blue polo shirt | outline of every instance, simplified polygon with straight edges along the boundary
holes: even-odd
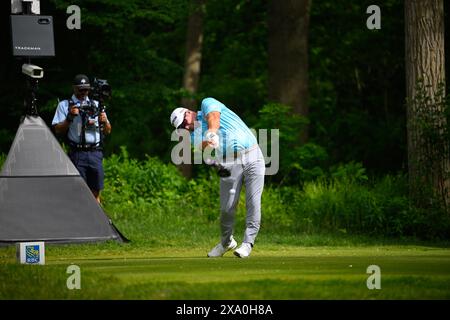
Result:
[[[256,138],[252,132],[237,114],[236,114],[222,103],[214,98],[209,97],[202,100],[201,109],[197,114],[197,121],[200,125],[191,133],[191,140],[194,146],[198,146],[204,139],[208,126],[206,116],[211,112],[215,111],[220,112],[220,126],[218,131],[220,147],[220,152],[224,155],[231,151],[232,152],[244,150],[258,143],[257,142]]]
[[[94,125],[88,125],[85,131],[85,140],[86,144],[98,144],[100,141],[100,135],[99,128],[98,115],[89,119],[94,120]],[[75,143],[81,143],[82,125],[82,119],[81,114],[78,116],[76,116],[70,126],[69,125],[68,136],[69,140]],[[69,104],[68,100],[62,100],[58,105],[51,125],[55,125],[62,122],[67,118],[69,111]],[[73,94],[71,98],[76,105],[82,102]],[[98,107],[98,102],[94,100],[94,102]],[[87,96],[86,101],[88,102],[90,101]]]

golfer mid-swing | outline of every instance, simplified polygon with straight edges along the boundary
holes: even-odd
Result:
[[[234,253],[237,257],[248,258],[251,252],[260,227],[261,215],[261,197],[264,185],[265,164],[263,155],[253,134],[240,117],[228,108],[224,104],[213,98],[205,98],[201,104],[201,110],[197,112],[182,108],[176,108],[172,113],[170,119],[172,125],[178,129],[188,129],[191,133],[191,142],[201,141],[201,149],[208,147],[215,148],[222,166],[230,171],[230,177],[220,177],[220,201],[221,213],[220,217],[221,233],[221,241],[208,253],[208,257],[221,257],[228,251],[237,248],[237,243],[233,237],[235,214],[243,181],[245,183],[246,193],[246,227],[242,244]]]

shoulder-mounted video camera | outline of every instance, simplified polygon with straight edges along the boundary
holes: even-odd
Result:
[[[105,79],[100,79],[94,78],[93,84],[92,84],[91,88],[90,97],[94,100],[98,100],[96,101],[102,102],[110,98],[112,94],[112,91],[111,87]]]
[[[72,101],[74,107],[79,109],[81,113],[88,115],[90,117],[94,117],[98,115],[101,111],[95,102],[91,100],[92,101],[85,101],[74,104]]]

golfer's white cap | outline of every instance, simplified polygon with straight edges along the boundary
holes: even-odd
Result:
[[[172,113],[170,117],[170,121],[172,125],[176,128],[177,128],[181,125],[184,120],[185,113],[189,110],[188,109],[180,107],[178,108],[176,108]]]

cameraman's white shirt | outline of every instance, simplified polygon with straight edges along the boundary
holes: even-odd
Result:
[[[78,116],[74,117],[73,121],[69,127],[68,134],[69,140],[77,144],[81,143],[82,123],[82,117],[81,112]],[[85,131],[85,144],[96,144],[100,142],[100,134],[99,129],[98,116],[88,119],[94,120],[94,124],[91,126],[88,125]],[[69,100],[62,100],[58,105],[52,122],[52,126],[62,122],[67,118],[69,111]],[[72,94],[71,100],[76,104],[83,102],[76,98],[76,96]],[[98,103],[95,99],[93,101],[98,108]],[[86,102],[90,102],[88,96],[85,101]]]

